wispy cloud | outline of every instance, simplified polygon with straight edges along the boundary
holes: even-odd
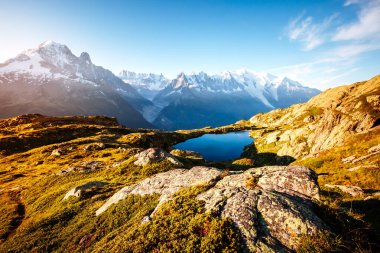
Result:
[[[302,14],[290,21],[288,25],[285,29],[285,35],[292,41],[300,41],[303,45],[303,50],[307,51],[311,50],[322,44],[326,41],[327,37],[326,31],[330,26],[337,16],[337,14],[334,14],[324,19],[321,23],[317,23],[313,21],[313,17],[309,16],[305,17],[305,13]]]
[[[331,58],[324,58],[313,61],[303,63],[279,67],[268,70],[270,72],[280,76],[286,76],[292,79],[296,80],[313,87],[323,90],[327,88],[331,87],[333,82],[339,80],[340,84],[344,84],[342,78],[350,75],[359,70],[359,68],[354,66],[354,61],[347,59],[333,57]]]
[[[350,1],[345,3],[349,5],[356,3],[360,5],[361,9],[358,15],[358,20],[350,24],[342,26],[337,29],[337,34],[332,38],[334,41],[349,40],[375,40],[380,41],[380,0],[356,1],[354,2]]]
[[[323,44],[327,45],[322,51],[318,51],[318,56],[317,60],[303,63],[285,66],[269,70],[274,73],[280,75],[285,75],[315,87],[322,89],[330,87],[332,81],[338,81],[349,80],[348,76],[352,75],[360,69],[357,64],[363,54],[380,50],[380,0],[346,0],[344,4],[344,8],[354,5],[358,6],[356,19],[350,23],[341,24],[338,19],[338,13],[328,16],[320,22],[315,22],[313,16],[307,16],[302,12],[297,18],[290,20],[285,29],[286,34],[289,40],[301,43],[303,51],[310,51]]]

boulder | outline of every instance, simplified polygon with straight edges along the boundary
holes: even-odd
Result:
[[[84,191],[94,188],[100,188],[107,184],[106,183],[98,181],[93,181],[89,182],[73,188],[69,191],[67,193],[63,199],[63,200],[67,200],[68,198],[72,196],[75,197],[80,198]]]
[[[325,184],[325,187],[330,188],[337,188],[343,192],[349,194],[354,197],[364,196],[364,192],[360,187],[356,186],[344,185],[339,185]]]
[[[319,199],[319,188],[317,182],[317,175],[312,171],[304,167],[298,166],[292,166],[286,167],[278,166],[268,167],[254,168],[239,174],[231,175],[225,177],[217,183],[214,187],[198,196],[197,199],[205,201],[206,210],[218,213],[223,217],[232,219],[241,233],[250,251],[255,252],[263,245],[274,251],[282,246],[275,242],[277,241],[289,248],[295,249],[300,235],[314,233],[327,227],[324,224],[312,210],[312,199]],[[248,184],[250,178],[256,178],[256,185]],[[267,233],[260,232],[267,230]]]
[[[163,161],[168,161],[174,165],[180,167],[184,165],[180,162],[179,162],[177,158],[176,158],[172,155],[166,152],[159,148],[149,148],[135,155],[136,160],[137,159],[134,163],[136,165],[140,166],[144,166],[148,164],[155,163]]]
[[[96,211],[96,215],[99,215],[112,205],[132,194],[146,195],[155,193],[160,195],[159,203],[152,215],[144,218],[143,222],[148,222],[163,202],[169,200],[180,189],[200,184],[208,184],[213,183],[212,187],[195,197],[204,203],[206,212],[212,212],[222,217],[231,219],[241,234],[249,252],[274,252],[296,250],[300,237],[307,234],[311,235],[321,231],[329,231],[329,229],[313,210],[313,201],[319,199],[319,187],[317,183],[317,175],[313,171],[301,166],[270,166],[250,169],[244,172],[224,172],[215,168],[197,166],[189,170],[177,169],[157,174],[134,185],[125,187],[113,195],[101,208]]]
[[[98,143],[92,143],[87,145],[82,149],[87,152],[91,151],[100,150],[101,150],[105,148],[105,144],[100,142]]]
[[[91,161],[89,162],[83,162],[79,165],[74,166],[70,166],[66,169],[60,171],[55,174],[60,176],[71,172],[75,172],[86,173],[90,172],[103,168],[105,165],[105,163],[101,161]]]

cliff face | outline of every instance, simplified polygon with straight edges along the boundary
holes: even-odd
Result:
[[[376,126],[380,125],[380,76],[376,76],[370,80],[330,89],[316,96],[306,103],[302,104],[298,104],[285,109],[274,110],[265,114],[259,114],[251,118],[250,122],[261,129],[253,132],[256,141],[256,145],[259,150],[270,150],[280,155],[286,155],[298,157],[324,150],[343,144],[348,137],[354,134],[364,132]]]

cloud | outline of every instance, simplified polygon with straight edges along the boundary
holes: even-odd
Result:
[[[305,16],[304,12],[296,18],[290,21],[285,29],[286,34],[290,41],[295,41],[301,43],[303,51],[310,51],[323,44],[323,49],[319,51],[317,55],[314,55],[314,60],[298,64],[290,65],[272,69],[268,71],[278,75],[284,75],[308,85],[321,89],[330,88],[333,84],[342,83],[351,83],[353,80],[358,81],[358,76],[365,77],[363,73],[369,73],[364,69],[357,66],[363,55],[370,52],[373,53],[380,50],[380,0],[346,0],[343,7],[343,11],[350,6],[355,5],[352,10],[356,10],[356,14],[352,23],[339,23],[343,20],[338,19],[338,14],[328,16],[321,22],[315,22],[313,16]]]
[[[301,15],[290,21],[288,25],[285,29],[285,35],[292,41],[300,41],[303,45],[303,49],[306,51],[312,50],[325,42],[327,38],[326,31],[330,26],[337,16],[337,14],[334,14],[326,18],[320,23],[316,23],[313,21],[313,17],[309,16],[307,18],[303,12]]]
[[[380,0],[365,1],[354,1],[346,1],[345,5],[358,4],[361,8],[359,12],[358,17],[356,21],[350,24],[341,26],[337,30],[337,34],[332,38],[334,41],[355,40],[376,40],[380,41]]]
[[[380,49],[380,44],[376,42],[366,42],[368,43],[351,44],[338,46],[326,52],[327,54],[344,59],[355,57],[367,52],[375,51]]]
[[[344,4],[344,6],[348,6],[356,4],[359,4],[365,1],[366,0],[346,0]]]
[[[326,57],[316,60],[303,63],[279,67],[277,68],[269,69],[268,72],[272,73],[279,76],[286,76],[290,78],[298,81],[308,86],[314,87],[323,90],[332,86],[332,85],[340,83],[343,84],[345,81],[344,77],[351,75],[359,70],[359,68],[355,66],[355,60],[345,58],[333,57]]]

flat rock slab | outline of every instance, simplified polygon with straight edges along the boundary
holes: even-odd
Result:
[[[116,193],[100,208],[96,211],[96,215],[98,215],[105,211],[108,207],[124,199],[129,195],[133,194],[144,195],[150,195],[155,193],[160,194],[160,201],[161,203],[182,188],[189,187],[195,185],[208,183],[216,179],[222,175],[223,171],[213,168],[198,166],[189,170],[185,169],[174,169],[167,172],[157,174],[144,180],[139,183],[130,186],[126,186]]]

